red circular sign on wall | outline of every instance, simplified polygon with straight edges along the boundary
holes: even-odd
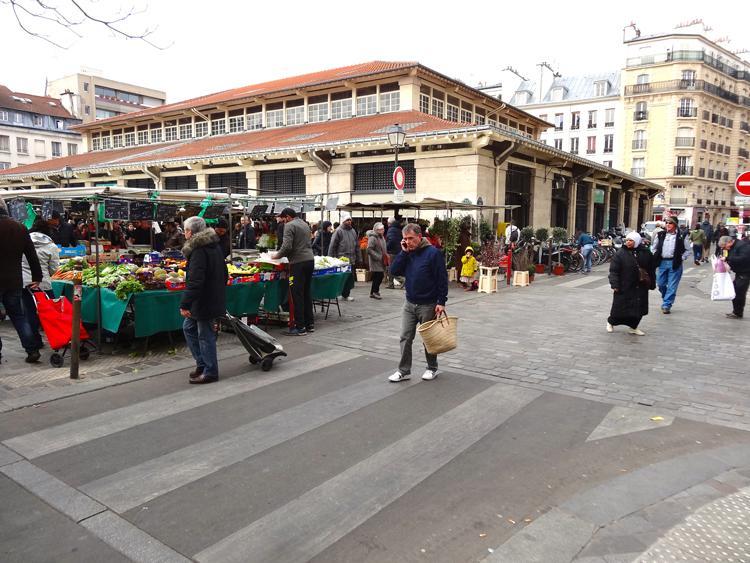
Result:
[[[750,196],[750,171],[746,171],[737,177],[735,184],[736,191],[740,194],[744,196]]]
[[[393,172],[393,181],[394,187],[398,190],[403,190],[405,185],[405,172],[401,166],[397,166]]]

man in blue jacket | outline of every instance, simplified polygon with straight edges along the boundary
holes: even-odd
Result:
[[[398,382],[410,379],[412,360],[412,345],[418,324],[432,320],[444,313],[448,292],[448,282],[446,266],[443,255],[422,236],[421,228],[416,224],[408,224],[402,229],[401,251],[395,258],[390,268],[391,276],[406,276],[406,300],[403,307],[400,339],[401,357],[398,370],[388,378],[390,382]],[[422,380],[434,380],[438,373],[437,356],[430,354],[425,350],[427,368],[422,376]]]

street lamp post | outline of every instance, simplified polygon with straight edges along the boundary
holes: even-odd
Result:
[[[73,175],[73,171],[72,167],[68,166],[65,166],[62,172],[62,174],[66,181],[66,188],[69,188],[69,182],[71,178],[72,180]]]
[[[394,148],[395,153],[394,174],[394,199],[397,201],[403,201],[403,190],[396,184],[396,170],[398,169],[399,165],[398,161],[399,149],[405,145],[405,132],[403,128],[396,123],[387,129],[387,136],[390,146]]]

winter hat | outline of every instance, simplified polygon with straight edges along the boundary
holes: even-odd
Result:
[[[474,250],[472,246],[468,246],[466,247],[464,252],[469,251],[471,251],[473,255],[474,251]]]
[[[642,241],[642,237],[640,235],[640,234],[635,231],[631,231],[631,232],[627,234],[626,239],[633,240],[634,242],[634,247],[639,247]]]
[[[342,211],[340,214],[340,222],[342,223],[346,221],[351,219],[351,215],[347,212],[346,211]]]

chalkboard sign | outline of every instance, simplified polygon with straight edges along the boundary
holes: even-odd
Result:
[[[179,209],[177,205],[165,204],[160,203],[157,205],[156,220],[161,221],[175,220],[176,216],[178,215]]]
[[[27,208],[25,200],[20,199],[16,199],[9,202],[8,205],[9,213],[12,218],[22,223],[24,223],[28,218]]]
[[[106,220],[122,220],[127,221],[129,218],[129,202],[124,200],[106,199],[104,201],[104,216]]]
[[[152,220],[154,216],[154,203],[150,201],[132,201],[129,208],[130,220]]]
[[[221,217],[226,213],[227,209],[227,205],[214,205],[207,207],[205,212],[203,216],[204,219],[217,219]]]
[[[56,200],[44,199],[42,205],[41,212],[42,218],[46,220],[51,218],[53,212],[55,211],[61,214],[65,213],[64,212],[64,206],[62,201]]]
[[[77,201],[72,201],[70,206],[71,212],[84,214],[90,211],[91,204],[89,201],[83,200],[79,200]]]

